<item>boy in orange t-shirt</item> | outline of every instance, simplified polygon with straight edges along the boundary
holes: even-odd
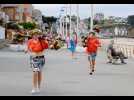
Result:
[[[32,39],[29,40],[27,44],[27,48],[25,52],[27,53],[28,51],[30,55],[30,61],[31,67],[33,71],[33,80],[32,85],[33,83],[33,88],[31,92],[34,93],[40,92],[40,90],[42,79],[42,70],[45,64],[45,58],[44,53],[45,49],[49,48],[48,47],[48,43],[47,40],[42,39],[42,37],[40,40],[40,35],[41,33],[37,31],[36,33],[35,31],[33,36],[32,34]]]
[[[89,67],[90,71],[90,75],[92,75],[92,74],[95,70],[95,66],[96,60],[95,62],[96,58],[98,49],[99,46],[100,48],[100,43],[98,38],[96,37],[94,32],[90,32],[87,40],[87,48],[88,58],[90,65],[90,69]]]

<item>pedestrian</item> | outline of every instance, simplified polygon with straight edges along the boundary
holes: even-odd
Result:
[[[112,61],[115,59],[116,60],[120,59],[120,60],[122,64],[126,64],[127,63],[123,60],[128,58],[126,57],[125,56],[122,51],[116,51],[113,45],[114,45],[114,40],[111,40],[111,41],[107,49],[107,55],[109,62],[107,63],[116,63]]]
[[[90,66],[89,69],[89,74],[92,75],[95,70],[96,59],[98,48],[100,45],[99,39],[97,38],[95,32],[90,32],[88,37],[87,40],[87,49],[86,49],[88,54],[88,58]]]
[[[81,37],[82,41],[81,40],[82,44],[82,48],[83,46],[85,49],[86,45],[87,37],[83,36]]]
[[[74,55],[76,50],[77,42],[77,34],[75,33],[73,33],[73,35],[70,40],[68,44],[68,49],[71,51],[72,55],[71,54],[73,60],[75,58]]]
[[[41,83],[42,79],[42,70],[45,63],[45,59],[44,52],[46,48],[47,50],[48,46],[48,42],[42,38],[40,36],[41,32],[39,31],[35,31],[34,33],[33,31],[32,38],[33,39],[28,40],[27,47],[26,53],[27,52],[29,52],[30,56],[30,61],[31,67],[33,71],[33,80],[32,82],[33,86],[32,93],[35,93],[40,92]]]

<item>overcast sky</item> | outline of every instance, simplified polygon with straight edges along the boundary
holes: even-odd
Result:
[[[94,4],[94,13],[103,12],[106,17],[109,16],[125,17],[127,17],[129,15],[134,15],[134,4]],[[35,9],[39,9],[43,14],[43,15],[48,16],[53,16],[58,17],[60,13],[61,8],[65,6],[67,4],[33,4],[33,5]],[[90,4],[79,4],[79,14],[81,18],[81,19],[86,18],[90,16]],[[72,13],[75,14],[76,14],[76,4],[72,4]],[[69,5],[68,6],[69,8]],[[69,14],[69,11],[68,12]]]

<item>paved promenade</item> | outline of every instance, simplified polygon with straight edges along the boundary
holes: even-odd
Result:
[[[70,54],[71,53],[66,50],[60,50],[58,51],[47,51],[46,54],[46,65],[44,68],[44,73],[45,81],[43,81],[41,92],[41,93],[37,95],[50,96],[62,96],[66,95],[68,96],[89,95],[89,96],[93,95],[97,96],[112,95],[134,95],[134,59],[129,59],[128,64],[124,65],[116,65],[106,64],[106,54],[102,51],[98,53],[96,71],[94,75],[89,77],[88,72],[88,63],[86,54],[82,53],[78,53],[77,55],[77,59],[73,60],[71,59]],[[30,57],[22,52],[11,52],[5,49],[6,50],[0,50],[0,95],[3,96],[11,95],[12,96],[32,96],[30,93],[32,87],[31,86],[31,79],[32,75],[31,70],[29,66],[28,57]]]

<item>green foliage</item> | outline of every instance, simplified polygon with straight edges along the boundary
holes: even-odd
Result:
[[[42,19],[44,23],[52,24],[52,23],[56,22],[57,18],[52,16],[51,17],[43,16],[42,15]]]
[[[128,24],[132,25],[133,27],[134,25],[134,15],[130,15],[132,16],[128,16]]]
[[[88,28],[89,30],[90,28],[91,20],[90,16],[87,20]],[[98,25],[100,22],[96,20],[93,20],[93,25]]]
[[[0,20],[0,25],[2,26],[4,23],[3,19]]]
[[[33,22],[34,23],[28,22],[24,22],[26,23],[20,23],[19,25],[23,26],[24,29],[28,29],[31,30],[36,28],[37,27],[35,23]]]
[[[16,43],[23,43],[25,39],[25,37],[19,34],[18,34],[14,35],[14,37],[13,42]]]
[[[57,18],[53,16],[48,17],[50,16],[42,16],[43,23],[47,23],[48,25],[49,30],[52,26],[52,24],[56,22],[57,20]]]
[[[15,23],[7,23],[6,28],[9,29],[17,29],[18,30],[19,29],[19,25]]]

